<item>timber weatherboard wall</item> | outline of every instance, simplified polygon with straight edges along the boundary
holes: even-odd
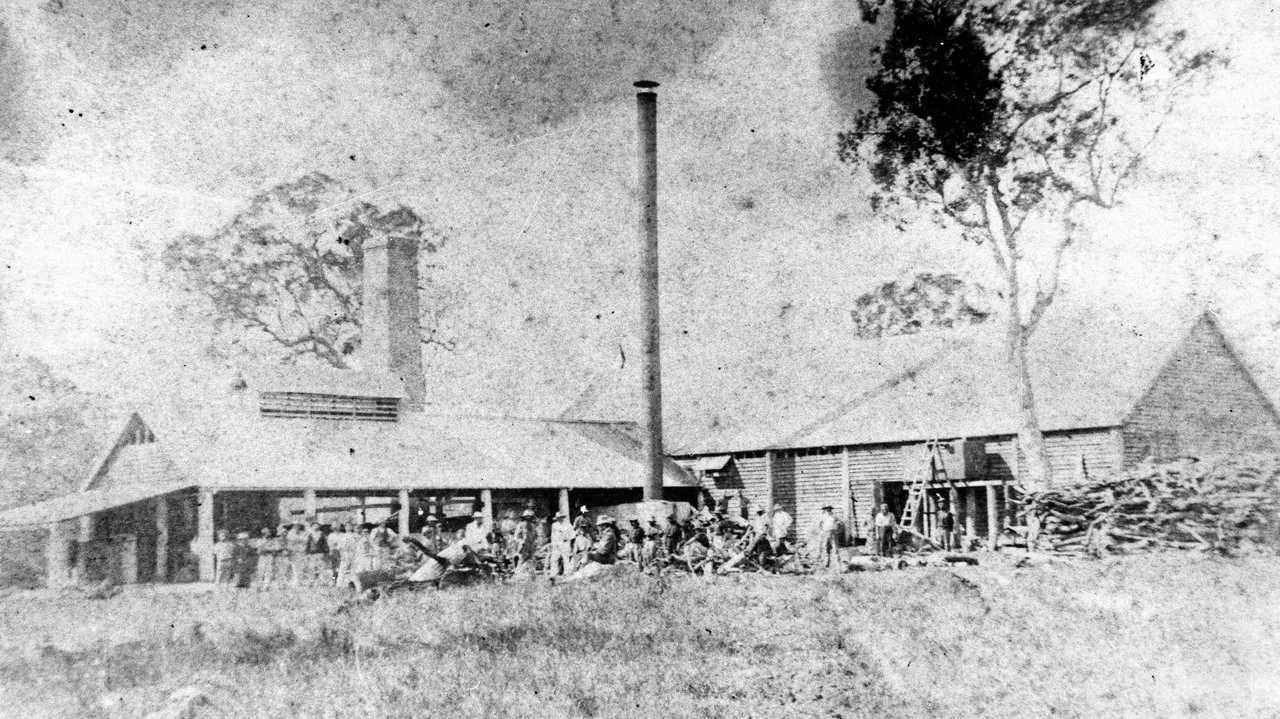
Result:
[[[866,538],[870,535],[872,518],[876,510],[875,503],[878,484],[887,481],[900,481],[904,476],[903,456],[899,445],[876,445],[874,446],[856,446],[848,448],[850,469],[850,490],[859,521],[854,526],[854,536]]]
[[[724,472],[706,473],[701,477],[700,487],[710,493],[718,506],[723,505],[727,511],[741,515],[748,511],[748,506],[752,507],[767,504],[769,497],[767,482],[766,460],[764,452],[734,453],[732,459]]]
[[[1072,484],[1086,480],[1108,476],[1120,469],[1121,459],[1116,445],[1114,428],[1095,428],[1060,432],[1048,432],[1044,434],[1046,452],[1056,484]]]
[[[830,503],[838,517],[845,520],[845,485],[843,473],[843,451],[838,447],[788,451],[793,461],[794,472],[793,505],[793,536],[807,536],[815,528],[821,513],[821,507]]]
[[[719,501],[728,493],[731,511],[739,508],[735,503],[739,491],[749,508],[779,503],[794,517],[792,539],[806,539],[816,524],[822,505],[831,504],[845,524],[850,538],[868,538],[872,530],[871,522],[882,484],[910,482],[904,450],[919,443],[888,443],[834,447],[781,449],[772,451],[772,488],[767,484],[765,452],[735,454],[730,470],[714,478],[704,478],[703,485]],[[1045,432],[1046,451],[1056,476],[1069,483],[1109,475],[1121,466],[1117,427]],[[986,536],[990,525],[984,487],[992,484],[996,490],[997,527],[1015,507],[1007,501],[1004,487],[1013,481],[1020,468],[1015,436],[1004,435],[970,439],[982,443],[987,460],[980,476],[955,482],[964,503],[966,493],[976,493],[974,525],[978,536]],[[949,488],[940,484],[934,488],[945,498]],[[848,470],[847,489],[844,465],[846,453]]]
[[[1122,424],[1124,467],[1132,467],[1149,456],[1158,460],[1189,454],[1194,456],[1239,451],[1274,451],[1280,447],[1280,424],[1272,407],[1211,320],[1202,319],[1173,354]]]

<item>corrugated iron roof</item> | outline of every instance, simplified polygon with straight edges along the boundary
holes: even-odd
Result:
[[[207,410],[184,415],[142,414],[183,474],[199,485],[212,488],[303,489],[559,488],[563,487],[626,488],[644,485],[639,445],[623,424],[406,412],[394,423],[263,417],[250,410]],[[671,462],[666,475],[667,486],[692,486],[693,479]]]
[[[0,529],[22,528],[96,512],[194,486],[217,490],[266,490],[300,492],[304,490],[488,489],[635,488],[643,486],[645,469],[633,428],[617,423],[405,412],[400,423],[264,418],[248,407],[233,406],[154,409],[138,413],[158,438],[154,444],[128,447],[103,459],[118,462],[144,452],[150,464],[165,467],[165,481],[108,483],[71,495],[0,512]],[[695,480],[677,463],[668,459],[664,481],[667,487],[697,486]],[[151,456],[163,453],[163,463]],[[127,429],[132,416],[120,428]]]
[[[1008,370],[1002,325],[992,325],[868,340],[833,340],[822,346],[795,348],[786,366],[720,367],[698,379],[700,396],[681,403],[679,390],[666,395],[678,399],[668,405],[668,452],[679,455],[715,454],[776,448],[815,447],[919,441],[924,439],[1015,434],[1018,427],[1018,402]],[[1051,313],[1033,335],[1029,349],[1033,384],[1044,431],[1119,425],[1193,326],[1189,321],[1133,324],[1113,315],[1069,314],[1056,317]],[[1216,323],[1206,314],[1197,319],[1218,331]]]
[[[122,485],[82,491],[31,504],[0,511],[0,529],[10,530],[42,527],[52,522],[66,520],[116,507],[123,506],[192,487],[191,483],[185,481]]]

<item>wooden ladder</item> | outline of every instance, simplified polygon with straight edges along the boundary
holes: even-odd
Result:
[[[926,442],[927,450],[918,471],[912,473],[914,479],[908,490],[908,496],[899,523],[899,529],[917,536],[932,546],[937,546],[933,539],[916,530],[914,524],[918,511],[923,509],[925,496],[929,487],[941,476],[950,488],[955,489],[954,483],[950,480],[940,454],[938,439]]]

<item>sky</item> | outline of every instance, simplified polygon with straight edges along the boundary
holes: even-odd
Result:
[[[227,383],[233,370],[204,354],[211,328],[199,318],[181,317],[156,260],[159,248],[182,233],[211,231],[259,190],[316,170],[333,175],[376,203],[409,205],[446,228],[449,238],[433,278],[458,298],[445,326],[460,340],[456,351],[428,354],[429,393],[440,403],[478,402],[527,413],[556,412],[588,388],[629,381],[636,345],[635,120],[632,80],[659,80],[660,192],[665,363],[693,392],[699,374],[727,363],[785,363],[794,349],[846,330],[851,299],[881,282],[933,270],[993,283],[987,254],[926,229],[900,234],[869,211],[866,181],[835,157],[835,137],[867,96],[849,70],[859,68],[878,31],[859,26],[855,3],[831,0],[512,2],[463,1],[196,0],[168,3],[127,0],[2,0],[0,36],[0,351],[39,356],[85,387],[131,402],[178,389],[198,394]],[[1121,208],[1092,218],[1086,238],[1067,256],[1063,304],[1150,314],[1187,313],[1212,303],[1263,378],[1280,378],[1280,253],[1269,233],[1279,219],[1280,89],[1272,78],[1280,60],[1280,20],[1268,2],[1168,0],[1160,20],[1188,31],[1191,43],[1216,47],[1232,61],[1208,86],[1179,105]]]

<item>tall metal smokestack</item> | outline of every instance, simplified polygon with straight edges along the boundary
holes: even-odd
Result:
[[[637,89],[638,135],[638,178],[640,204],[639,237],[641,247],[640,262],[640,286],[642,299],[641,364],[643,383],[642,447],[647,469],[643,491],[643,500],[662,500],[664,458],[662,418],[658,246],[656,90],[658,82],[643,80],[633,83]]]

